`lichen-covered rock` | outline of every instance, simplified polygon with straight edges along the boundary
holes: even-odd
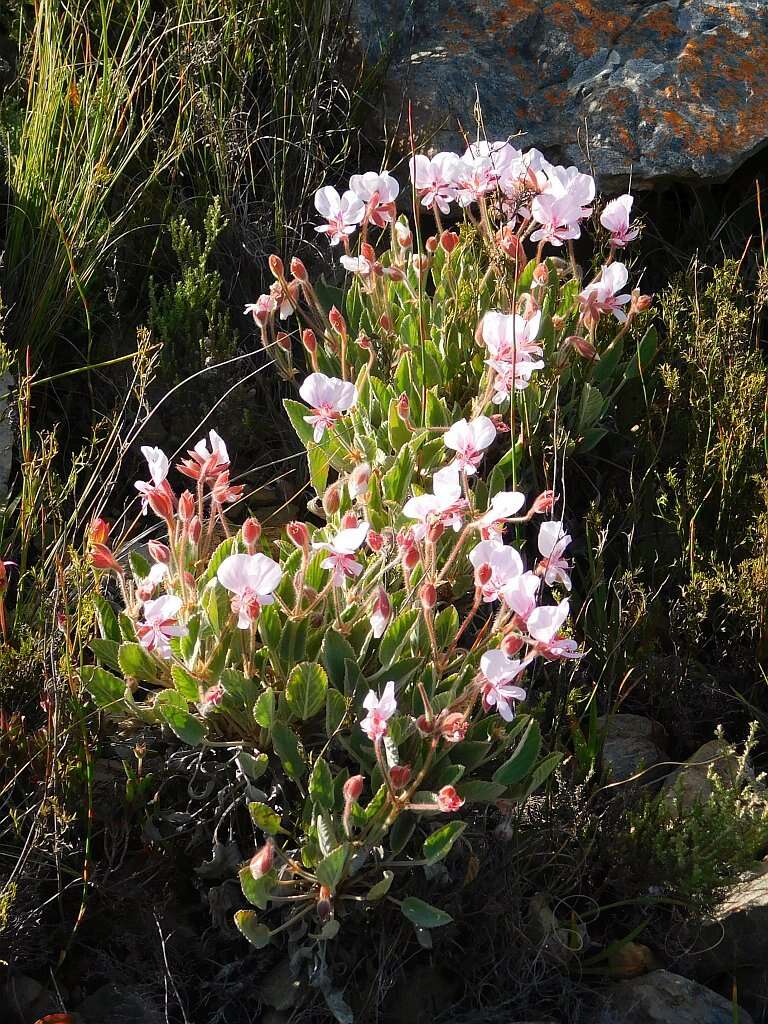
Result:
[[[657,723],[647,717],[631,714],[620,714],[600,717],[597,724],[603,736],[602,760],[607,774],[612,782],[624,782],[635,777],[643,784],[659,779],[665,772],[664,763],[669,760],[664,748],[665,735],[663,728]]]
[[[736,786],[739,781],[739,757],[721,740],[715,739],[704,744],[676,771],[667,778],[664,785],[665,797],[673,809],[683,811],[698,803],[706,802],[712,794],[712,784],[709,777],[712,771],[726,787]],[[754,779],[752,771],[748,767],[747,778]]]
[[[626,0],[504,0],[355,0],[354,8],[362,47],[374,57],[389,52],[389,121],[407,138],[402,102],[411,99],[416,133],[434,129],[437,148],[457,148],[460,144],[459,124],[470,138],[476,134],[474,106],[479,96],[487,138],[522,132],[521,146],[542,148],[551,160],[584,165],[586,151],[603,186],[631,177],[634,185],[661,179],[723,179],[768,140],[768,0]]]
[[[694,981],[664,970],[657,970],[640,977],[620,982],[613,988],[609,1005],[599,1019],[599,1024],[732,1024],[736,1019],[742,1024],[754,1024],[751,1016],[741,1008],[735,1016],[732,1002]]]

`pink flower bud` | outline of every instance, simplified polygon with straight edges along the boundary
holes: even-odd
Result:
[[[371,244],[366,242],[361,245],[360,253],[363,258],[371,264],[377,263],[375,249]]]
[[[436,236],[431,236],[426,239],[425,244],[425,248],[428,253],[434,254],[438,248],[439,240]]]
[[[278,346],[283,350],[287,352],[292,352],[292,343],[289,335],[284,332],[278,332],[275,339]]]
[[[88,531],[88,538],[91,543],[105,545],[108,540],[111,528],[109,523],[102,518],[94,518],[90,524]]]
[[[404,392],[400,394],[398,399],[397,410],[399,417],[405,421],[409,419],[410,413],[410,403],[407,395]]]
[[[457,743],[463,741],[466,736],[468,728],[468,723],[464,715],[458,712],[451,712],[439,717],[437,723],[437,727],[441,736],[446,742],[453,743]]]
[[[194,575],[189,571],[184,571],[183,575],[182,577],[186,586],[190,588],[196,588],[196,581]]]
[[[191,519],[195,512],[195,498],[189,490],[185,490],[181,495],[179,499],[178,508],[179,519],[183,522],[187,522]]]
[[[510,226],[506,225],[498,231],[495,237],[497,243],[506,256],[515,262],[515,272],[517,276],[527,264],[527,257],[524,250],[523,244],[518,236]]]
[[[448,785],[441,788],[437,795],[439,809],[445,813],[451,813],[459,810],[463,805],[465,801],[458,794],[453,786]]]
[[[384,543],[383,535],[370,529],[367,536],[367,542],[369,547],[375,554],[382,550]]]
[[[445,531],[445,525],[439,521],[430,524],[427,530],[426,537],[427,543],[434,544],[441,538]]]
[[[420,557],[418,550],[415,546],[406,550],[403,557],[403,564],[405,568],[409,570],[414,568],[418,565]]]
[[[144,582],[137,587],[136,594],[138,599],[143,602],[150,600],[153,596],[156,588],[156,584],[149,582]]]
[[[366,351],[372,351],[373,347],[372,343],[370,338],[363,334],[361,334],[357,339],[356,343],[361,350]]]
[[[269,258],[268,262],[270,270],[277,279],[284,277],[284,265],[282,260],[278,255],[272,254]]]
[[[379,320],[379,324],[381,328],[384,332],[390,332],[392,329],[392,321],[390,317],[386,314],[382,314]]]
[[[539,514],[546,513],[552,510],[557,499],[553,490],[545,490],[534,499],[531,508],[532,514]]]
[[[344,800],[346,804],[357,802],[362,794],[365,781],[364,776],[360,775],[355,775],[346,780],[343,786],[343,792]]]
[[[294,544],[306,552],[308,552],[310,543],[309,531],[304,523],[299,521],[292,521],[287,525],[286,530],[287,535]]]
[[[356,513],[352,511],[348,511],[343,515],[341,522],[341,529],[354,529],[359,525]]]
[[[497,433],[510,433],[510,426],[505,420],[503,414],[496,413],[490,417],[496,429]]]
[[[432,734],[434,727],[434,723],[429,720],[426,715],[421,714],[416,720],[416,724],[417,728],[422,735],[427,736]]]
[[[262,530],[260,522],[255,517],[249,517],[244,522],[242,526],[242,538],[249,550],[257,544],[260,538]]]
[[[297,257],[292,257],[290,264],[290,270],[295,279],[304,283],[308,281],[308,274],[305,266],[302,260]]]
[[[346,322],[343,316],[336,306],[334,305],[331,309],[328,315],[329,321],[334,330],[343,338],[345,338],[347,334],[347,327]]]
[[[433,583],[425,583],[420,590],[420,599],[423,610],[432,610],[435,606],[437,602],[437,592]]]
[[[424,276],[429,268],[429,257],[425,254],[415,254],[412,258],[412,263],[417,272],[420,276]]]
[[[338,512],[340,505],[340,482],[336,481],[327,488],[323,496],[322,503],[326,515],[330,516]]]
[[[317,349],[317,342],[315,334],[310,328],[305,328],[302,333],[302,342],[307,352],[314,354]]]
[[[632,294],[631,308],[635,312],[640,313],[648,310],[652,304],[653,299],[651,295],[640,294],[639,289],[634,289],[631,294]]]
[[[224,688],[219,682],[208,688],[203,695],[201,703],[204,707],[212,708],[213,707],[218,707],[222,704],[225,694]]]
[[[169,484],[167,487],[162,485],[147,493],[147,500],[149,505],[157,516],[168,522],[172,520],[174,515],[173,500],[173,493]],[[163,484],[168,484],[165,480]]]
[[[150,555],[154,561],[163,564],[169,564],[171,557],[170,549],[164,544],[155,540],[148,541],[148,548]]]
[[[396,223],[394,228],[396,237],[399,244],[402,248],[410,247],[412,243],[412,233],[407,225],[399,222]]]
[[[512,657],[520,651],[524,645],[524,641],[522,637],[512,633],[508,633],[503,639],[501,643],[501,650],[510,657]]]
[[[460,239],[458,234],[452,231],[446,230],[442,232],[440,239],[440,246],[449,256],[459,243]]]
[[[249,865],[249,869],[252,876],[255,880],[258,880],[271,870],[274,859],[274,850],[272,842],[267,842],[264,846],[257,850],[251,859]]]
[[[533,273],[533,279],[536,284],[543,285],[548,284],[549,278],[549,272],[547,268],[544,264],[539,264],[535,269]]]
[[[349,477],[348,484],[349,490],[352,497],[357,497],[363,494],[367,491],[370,478],[371,469],[368,463],[360,463],[354,469]]]
[[[202,524],[199,516],[194,516],[189,522],[187,526],[187,535],[191,543],[196,544],[199,542],[202,531]]]
[[[90,561],[94,568],[112,570],[122,575],[123,573],[123,568],[117,561],[111,550],[105,544],[93,544],[90,554]]]
[[[409,782],[411,775],[411,769],[410,765],[395,765],[390,770],[390,776],[393,786],[396,790],[403,789]]]
[[[566,323],[566,318],[562,317],[557,314],[552,315],[552,320],[553,328],[557,331],[562,330]]]

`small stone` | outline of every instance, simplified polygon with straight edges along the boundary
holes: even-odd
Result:
[[[651,719],[632,713],[599,717],[597,724],[604,736],[602,755],[604,765],[612,782],[624,782],[639,776],[637,782],[646,783],[658,780],[664,773],[663,762],[669,761],[664,746],[666,737],[663,728]]]
[[[655,956],[648,946],[630,941],[622,944],[609,958],[609,965],[612,978],[632,978],[646,974],[658,967]]]
[[[637,978],[621,981],[612,988],[607,1008],[599,1018],[600,1024],[733,1024],[737,1018],[740,1024],[754,1024],[753,1018],[742,1008],[735,1017],[733,1003],[697,982],[664,970],[656,970]]]
[[[716,739],[704,744],[675,772],[666,780],[663,789],[665,797],[675,810],[685,810],[697,803],[705,803],[712,794],[712,785],[708,777],[711,768],[725,785],[732,787],[738,782],[738,757],[723,741]],[[751,772],[749,777],[754,778]]]

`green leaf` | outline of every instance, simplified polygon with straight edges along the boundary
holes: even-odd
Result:
[[[124,643],[120,646],[118,657],[121,671],[126,675],[145,682],[159,682],[162,677],[163,665],[139,643]]]
[[[239,704],[246,707],[252,706],[258,699],[260,695],[260,688],[254,680],[247,677],[240,671],[228,668],[222,671],[219,678],[226,694],[231,697]]]
[[[118,619],[120,632],[122,639],[128,642],[135,642],[137,638],[134,622],[125,612],[120,612]]]
[[[313,802],[326,810],[332,810],[334,805],[334,791],[333,778],[329,766],[322,757],[318,757],[309,779],[309,795]]]
[[[398,398],[393,398],[390,402],[388,412],[388,438],[392,450],[397,451],[407,445],[411,438],[411,434],[400,417],[398,411]]]
[[[165,689],[158,694],[154,705],[166,723],[179,739],[191,746],[196,746],[202,743],[205,736],[205,730],[201,722],[189,713],[186,700],[175,690]]]
[[[277,879],[277,874],[274,868],[267,872],[256,880],[251,873],[249,866],[246,866],[239,871],[239,876],[242,892],[248,902],[262,910],[267,908],[270,896],[275,886]]]
[[[460,625],[458,612],[456,608],[451,605],[440,612],[435,619],[435,631],[440,649],[446,649],[457,634]]]
[[[256,826],[269,835],[275,835],[282,831],[280,815],[266,804],[254,801],[248,804],[248,809],[252,820]]]
[[[119,642],[123,639],[121,633],[120,628],[116,614],[111,606],[102,595],[96,594],[93,598],[93,602],[100,632],[103,639]]]
[[[334,893],[343,875],[348,849],[347,844],[341,844],[320,861],[315,870],[319,883],[328,887]]]
[[[405,847],[414,833],[417,819],[415,814],[411,812],[406,811],[399,814],[392,827],[389,834],[389,846],[393,855],[398,855]]]
[[[240,751],[235,759],[238,766],[249,781],[254,782],[258,780],[265,772],[268,766],[268,757],[266,753],[262,753],[255,757],[246,751]]]
[[[253,713],[254,720],[262,727],[269,730],[273,729],[275,721],[275,711],[276,703],[274,691],[270,686],[260,694],[255,703]]]
[[[389,870],[385,870],[381,879],[371,887],[366,895],[366,899],[370,901],[376,901],[383,898],[389,892],[394,878],[394,872]]]
[[[493,775],[493,781],[509,786],[519,783],[533,770],[538,756],[541,744],[541,733],[537,722],[532,719],[518,743],[513,754]]]
[[[98,706],[108,710],[116,710],[116,705],[122,704],[125,693],[125,682],[104,669],[97,666],[84,666],[80,673],[83,684]]]
[[[343,690],[345,673],[345,660],[356,661],[356,653],[347,640],[336,631],[332,629],[328,629],[323,640],[321,650],[321,659],[327,671],[331,685],[338,690]]]
[[[453,920],[447,913],[415,897],[408,897],[401,903],[401,910],[405,917],[417,927],[431,929],[447,925]]]
[[[229,537],[222,541],[215,550],[211,556],[206,570],[200,578],[198,582],[199,593],[216,576],[217,571],[221,564],[229,555],[237,552],[238,546],[238,541],[237,537]]]
[[[176,689],[186,701],[194,703],[200,699],[200,683],[192,674],[182,667],[178,665],[173,665],[171,669],[171,675]]]
[[[650,327],[638,343],[634,354],[628,362],[624,376],[627,381],[634,379],[642,375],[650,365],[658,346],[658,340],[657,333],[654,327]]]
[[[398,505],[402,504],[407,494],[414,465],[414,458],[410,446],[404,446],[398,454],[392,467],[384,474],[382,482],[384,498]]]
[[[305,662],[296,666],[290,674],[286,690],[286,697],[289,707],[293,714],[304,721],[314,716],[324,707],[328,685],[328,679],[324,669],[316,663]]]
[[[280,722],[275,722],[272,729],[273,746],[287,774],[296,781],[300,780],[306,772],[306,767],[300,752],[298,739],[288,726]]]
[[[429,835],[423,845],[423,858],[430,864],[436,863],[447,856],[456,841],[466,828],[466,822],[453,821]]]
[[[530,777],[518,786],[512,787],[507,795],[511,799],[522,802],[543,785],[546,780],[552,773],[563,758],[563,754],[559,752],[554,752],[543,759],[533,772]]]
[[[139,552],[134,550],[129,553],[129,563],[133,574],[138,583],[148,577],[151,567],[150,562]]]
[[[120,671],[119,654],[119,643],[115,640],[99,638],[94,638],[89,645],[99,662],[100,662],[112,669]]]
[[[461,782],[456,785],[457,792],[467,804],[474,803],[491,803],[498,799],[505,791],[507,787],[500,783],[482,780],[470,780],[465,782]]]
[[[336,689],[329,688],[326,697],[326,735],[329,740],[335,734],[344,720],[347,710],[347,703],[342,693]]]
[[[594,426],[600,418],[604,408],[605,400],[597,388],[586,382],[582,385],[576,428],[578,433],[582,434],[589,428]]]
[[[380,664],[385,667],[389,666],[409,639],[419,615],[418,609],[409,609],[400,614],[388,627],[381,640],[378,651]]]
[[[255,948],[260,949],[265,947],[269,944],[271,937],[271,932],[269,928],[262,924],[258,923],[258,919],[255,912],[242,910],[236,913],[234,917],[235,923],[237,927],[244,936]]]

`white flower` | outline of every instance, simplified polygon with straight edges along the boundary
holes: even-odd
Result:
[[[374,690],[370,690],[364,700],[363,705],[368,714],[360,723],[362,729],[370,739],[376,742],[382,739],[388,731],[388,721],[396,712],[397,708],[395,696],[395,685],[394,681],[389,681],[386,685],[381,697],[378,697]]]
[[[458,532],[462,528],[464,514],[468,507],[468,501],[463,498],[459,473],[455,465],[450,465],[435,473],[433,477],[433,494],[426,494],[410,498],[403,507],[404,517],[420,521],[411,530],[416,541],[424,538],[431,523],[440,522]]]
[[[579,295],[579,302],[584,318],[596,323],[602,313],[612,313],[619,322],[625,322],[627,318],[626,313],[620,308],[632,299],[629,293],[617,294],[626,286],[628,279],[628,270],[622,262],[615,262],[603,267],[599,278],[585,287]]]
[[[527,667],[527,662],[511,659],[502,650],[491,650],[482,655],[480,667],[485,680],[481,688],[483,707],[487,710],[495,706],[502,718],[507,721],[512,721],[514,714],[513,702],[525,700],[527,691],[511,684]]]
[[[317,372],[309,375],[302,384],[299,390],[300,397],[312,407],[313,415],[304,417],[304,420],[314,426],[314,441],[319,442],[322,438],[326,429],[334,425],[341,415],[355,405],[358,397],[355,386],[350,382],[330,377]]]
[[[225,557],[217,571],[217,579],[232,595],[232,611],[238,615],[238,628],[247,629],[258,615],[261,607],[274,603],[274,591],[279,585],[283,575],[281,567],[272,559],[261,553],[251,555],[240,553]]]
[[[549,521],[541,524],[538,537],[538,547],[543,559],[539,566],[543,572],[545,581],[550,587],[558,581],[568,590],[572,589],[569,573],[570,567],[569,563],[563,556],[572,539],[570,535],[565,532],[563,523],[559,521]]]
[[[564,658],[574,659],[580,657],[577,643],[573,640],[560,637],[559,633],[562,626],[568,618],[570,611],[568,599],[565,599],[555,606],[539,606],[528,616],[527,627],[530,636],[536,643],[536,651],[549,660]]]
[[[177,617],[182,606],[182,600],[175,596],[165,595],[153,600],[145,601],[143,607],[144,620],[137,623],[136,631],[141,644],[148,650],[155,653],[164,659],[169,659],[172,653],[169,642],[169,638],[186,636],[187,628],[177,623]]]
[[[481,542],[469,553],[469,558],[476,571],[482,566],[487,566],[490,571],[490,576],[486,581],[480,584],[484,601],[489,603],[498,599],[503,588],[523,573],[524,568],[522,558],[515,548],[504,544],[499,541],[490,540]]]
[[[429,209],[435,206],[446,215],[450,210],[450,203],[456,199],[456,179],[459,169],[460,159],[455,153],[443,152],[430,159],[424,155],[415,155],[410,162],[410,170],[415,189],[419,195],[422,205]]]
[[[484,529],[497,528],[507,520],[515,517],[525,504],[525,497],[521,492],[513,491],[511,492],[497,492],[493,497],[487,511],[477,521],[479,526]]]
[[[368,522],[362,522],[359,526],[341,529],[329,542],[312,543],[313,549],[329,551],[329,555],[320,563],[323,568],[332,570],[333,585],[339,587],[343,586],[346,578],[355,578],[363,572],[363,566],[352,557],[365,541],[369,530]]]
[[[630,227],[630,219],[633,202],[633,196],[629,194],[624,194],[608,202],[600,216],[600,222],[610,233],[610,244],[616,247],[623,247],[638,237],[640,230],[637,226]]]
[[[496,436],[496,429],[492,420],[485,416],[481,416],[469,422],[464,418],[453,424],[444,437],[444,442],[446,447],[456,452],[456,458],[451,465],[468,475],[475,474],[484,454],[485,449],[492,444]]]
[[[316,192],[314,201],[316,209],[326,219],[326,223],[314,226],[317,232],[327,234],[332,245],[336,245],[343,239],[354,233],[365,214],[365,205],[353,191],[346,191],[342,197],[333,186],[324,186]]]

